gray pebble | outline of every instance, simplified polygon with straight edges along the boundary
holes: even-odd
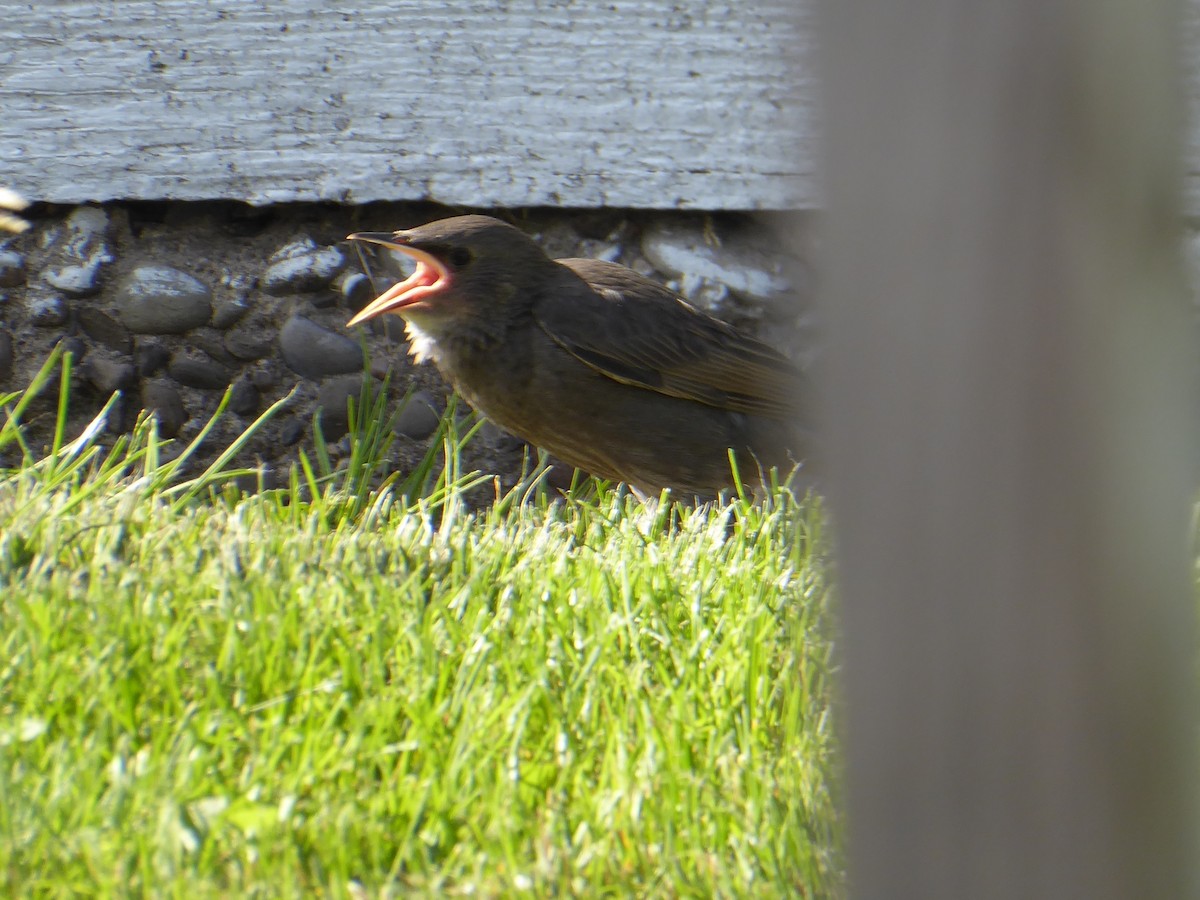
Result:
[[[305,236],[298,238],[279,247],[270,257],[268,262],[272,264],[281,261],[304,256],[315,252],[318,248],[317,243],[310,237]]]
[[[102,207],[82,206],[76,208],[67,218],[53,245],[53,252],[61,264],[43,273],[43,279],[57,289],[71,296],[88,296],[99,291],[101,269],[116,259],[107,240],[110,222],[107,212]]]
[[[230,270],[225,270],[220,279],[220,284],[234,293],[236,297],[244,299],[255,286],[257,279],[247,273]]]
[[[134,353],[134,360],[138,373],[143,377],[151,375],[162,369],[167,363],[170,357],[169,351],[163,346],[156,342],[140,342]]]
[[[304,435],[305,427],[303,423],[298,419],[292,418],[282,422],[279,431],[279,438],[281,443],[285,446],[291,446],[299,442]]]
[[[228,386],[232,376],[229,369],[206,356],[189,353],[183,349],[173,354],[167,366],[168,374],[176,381],[186,386],[203,389],[222,389]]]
[[[437,404],[432,395],[425,391],[418,391],[412,395],[399,413],[393,427],[396,434],[416,440],[427,438],[437,430],[441,416],[437,408]]]
[[[85,265],[68,265],[43,272],[42,279],[52,287],[71,297],[86,297],[94,295],[100,291],[100,269],[98,265],[87,264]]]
[[[317,395],[316,406],[324,437],[327,441],[334,440],[345,434],[349,426],[349,402],[352,398],[357,411],[364,386],[365,376],[361,374],[341,376],[329,379],[322,383]],[[375,385],[371,381],[371,390],[375,390]]]
[[[110,434],[119,434],[130,430],[133,420],[130,414],[132,407],[127,395],[123,395],[117,398],[110,409],[105,421],[106,431]]]
[[[209,327],[202,327],[192,331],[188,337],[188,346],[201,350],[220,363],[227,365],[237,365],[237,360],[227,349],[224,342],[225,335],[218,329]]]
[[[95,389],[106,397],[117,391],[127,391],[137,383],[137,377],[134,365],[127,361],[110,359],[93,353],[82,365],[85,377]]]
[[[62,325],[67,321],[68,309],[65,299],[58,295],[42,295],[33,297],[27,298],[27,311],[32,324],[39,327],[54,327]]]
[[[213,324],[217,329],[226,330],[240,320],[250,310],[250,304],[244,296],[227,299],[218,305],[213,315]]]
[[[13,287],[24,283],[26,279],[25,262],[24,256],[16,251],[8,250],[0,250],[0,287]]]
[[[353,449],[353,443],[349,434],[346,434],[338,441],[331,443],[327,443],[327,450],[332,460],[340,460],[349,456]]]
[[[51,343],[51,347],[61,347],[63,354],[70,354],[74,362],[78,363],[86,356],[88,348],[87,344],[80,338],[76,336],[59,335]]]
[[[12,335],[6,330],[0,330],[0,384],[11,377],[13,371],[14,357],[14,347]]]
[[[248,325],[229,330],[225,335],[223,341],[224,346],[229,353],[238,360],[248,361],[262,359],[271,355],[274,349],[274,343],[271,336],[263,331],[261,326]]]
[[[158,430],[163,437],[176,437],[188,419],[179,393],[176,388],[167,382],[160,380],[144,382],[141,394],[142,408],[154,414],[158,421]]]
[[[386,338],[391,341],[402,342],[408,340],[405,321],[398,315],[385,314],[376,316],[366,324],[373,332]]]
[[[255,364],[249,371],[247,375],[253,385],[261,391],[270,389],[279,385],[282,380],[282,367],[275,359],[269,359]]]
[[[346,265],[347,261],[344,253],[336,247],[317,248],[309,242],[297,242],[279,250],[260,279],[260,286],[267,293],[274,295],[302,292],[314,292],[328,287],[333,279]]]
[[[79,259],[84,259],[89,255],[84,245],[107,238],[110,222],[108,214],[102,206],[79,206],[74,209],[64,222],[66,232],[64,242],[64,250]]]
[[[121,319],[134,332],[146,334],[179,334],[208,323],[211,313],[211,292],[206,285],[184,272],[165,266],[139,266],[117,288],[116,303]]]
[[[722,283],[741,296],[760,302],[772,302],[790,291],[790,283],[784,272],[784,262],[780,253],[771,253],[766,234],[760,229],[751,226],[723,228],[717,241],[709,241],[701,220],[694,217],[658,221],[645,231],[642,238],[641,249],[647,259],[662,272],[681,279],[688,276]]]
[[[258,390],[248,378],[240,378],[232,386],[228,407],[230,411],[241,416],[249,416],[254,414],[258,411],[260,404],[260,395]]]
[[[92,306],[82,304],[77,313],[78,321],[84,332],[92,339],[122,354],[129,354],[132,349],[132,339],[127,329],[105,312]]]
[[[643,257],[639,255],[630,260],[627,266],[638,274],[653,279],[659,274],[655,267]]]
[[[344,272],[334,281],[333,286],[338,292],[342,300],[343,305],[356,313],[366,306],[374,296],[374,290],[369,278],[361,272]]]
[[[360,345],[348,337],[328,330],[301,316],[293,315],[285,324],[279,334],[280,349],[284,360],[295,373],[308,377],[319,377],[353,372],[363,368],[363,354]]]
[[[724,283],[689,273],[683,276],[675,289],[685,298],[698,308],[718,316],[727,315],[734,304],[735,300],[729,288]]]
[[[616,262],[621,258],[622,250],[620,244],[597,240],[587,239],[580,242],[579,255],[586,258],[596,259],[608,262]]]

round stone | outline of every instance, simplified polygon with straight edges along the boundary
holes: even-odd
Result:
[[[303,236],[289,242],[279,247],[270,257],[268,262],[272,264],[283,260],[297,258],[314,252],[318,249],[318,245],[311,237]]]
[[[371,319],[366,324],[373,332],[391,341],[402,342],[408,339],[405,321],[397,315],[383,314]]]
[[[110,224],[110,220],[108,214],[103,207],[84,205],[75,208],[65,220],[68,244],[73,241],[102,239],[106,237]]]
[[[224,330],[229,328],[241,319],[251,309],[246,297],[236,297],[224,301],[218,305],[213,315],[213,324],[216,328]]]
[[[221,276],[220,283],[221,287],[231,291],[236,298],[245,299],[257,282],[256,278],[247,273],[226,268]]]
[[[116,304],[121,319],[130,330],[144,334],[179,334],[208,323],[211,313],[211,292],[207,286],[187,273],[165,266],[140,266],[121,282],[116,293]]]
[[[247,325],[232,329],[225,334],[223,342],[225,347],[229,354],[239,360],[250,361],[262,359],[272,354],[274,346],[271,336],[264,332],[261,327],[256,327]]]
[[[84,332],[92,339],[120,353],[127,354],[132,351],[132,339],[127,329],[105,312],[92,306],[82,305],[77,314],[79,323]]]
[[[80,338],[76,336],[66,335],[59,335],[51,342],[51,346],[61,348],[64,355],[70,354],[76,363],[82,361],[86,355],[88,350],[87,344]]]
[[[102,206],[83,205],[75,208],[64,221],[62,231],[58,233],[54,243],[55,248],[72,258],[81,261],[97,258],[97,253],[108,256],[107,262],[112,260],[111,251],[107,244],[111,221],[107,212]]]
[[[143,376],[151,375],[162,369],[167,363],[170,357],[168,350],[157,342],[140,342],[134,353],[134,360],[138,373]]]
[[[719,317],[727,316],[734,303],[734,299],[728,287],[723,283],[687,273],[680,280],[676,288],[686,299],[699,308]],[[676,283],[670,282],[668,287]]]
[[[26,279],[25,260],[24,256],[16,251],[8,250],[0,250],[0,287],[13,287],[24,283]]]
[[[231,391],[228,407],[231,412],[241,416],[249,416],[254,414],[258,411],[260,404],[260,395],[258,390],[249,379],[243,377],[234,382]]]
[[[398,414],[393,426],[395,434],[417,440],[427,438],[437,430],[441,416],[433,396],[425,391],[418,391],[412,395]]]
[[[285,446],[291,446],[299,442],[304,435],[305,427],[304,423],[297,419],[291,418],[282,422],[279,431],[279,438],[281,443]]]
[[[91,296],[100,290],[102,269],[115,260],[115,256],[108,240],[110,221],[108,214],[101,206],[80,206],[73,210],[60,229],[55,229],[51,249],[51,258],[57,264],[45,270],[42,279],[57,290],[72,297]]]
[[[587,258],[596,259],[607,262],[618,262],[624,250],[620,244],[597,240],[583,240],[580,246],[580,256]]]
[[[269,390],[279,385],[282,381],[284,376],[283,367],[276,359],[272,358],[257,363],[248,370],[247,375],[253,385],[261,391]]]
[[[767,235],[754,226],[733,226],[721,229],[719,239],[715,239],[711,229],[695,216],[678,219],[665,219],[652,225],[643,234],[641,249],[645,256],[657,269],[682,281],[691,275],[690,285],[716,281],[745,298],[763,302],[776,301],[780,295],[788,295],[791,285],[780,254],[771,252],[767,247]]]
[[[70,297],[89,297],[100,291],[100,265],[86,264],[84,265],[68,265],[44,272],[42,278],[46,283]]]
[[[132,363],[124,360],[114,360],[93,353],[82,364],[85,376],[90,384],[102,395],[108,396],[117,391],[127,391],[137,383],[136,369]]]
[[[363,369],[363,352],[359,344],[348,337],[328,330],[301,316],[293,315],[285,324],[279,334],[280,351],[286,364],[296,373],[306,377],[320,377],[353,372]]]
[[[159,434],[165,437],[176,437],[188,419],[178,390],[169,383],[161,380],[156,380],[144,383],[141,395],[142,408],[157,417]]]
[[[345,375],[329,379],[322,384],[318,392],[316,403],[319,418],[324,436],[327,441],[335,440],[345,434],[349,426],[349,403],[353,400],[357,411],[366,381],[374,392],[375,384],[362,374],[355,375]]]
[[[355,312],[359,311],[367,305],[373,297],[374,291],[369,278],[362,273],[354,272],[343,272],[334,283],[334,287],[341,297],[343,305]]]
[[[273,295],[319,291],[329,286],[334,277],[345,267],[347,261],[344,253],[336,247],[306,248],[300,252],[281,258],[276,254],[277,261],[272,263],[263,274],[260,280],[260,286],[266,292]]]
[[[192,331],[188,336],[187,342],[190,347],[200,350],[216,361],[226,365],[237,365],[237,360],[227,349],[224,342],[225,335],[220,330],[210,327],[201,327]]]
[[[175,381],[187,386],[202,389],[223,389],[229,385],[232,375],[226,367],[205,356],[181,350],[173,354],[167,366],[168,373]]]
[[[110,434],[118,434],[129,431],[132,426],[135,417],[130,415],[132,406],[127,394],[122,394],[116,398],[105,420],[106,431]]]
[[[54,327],[62,325],[68,320],[68,308],[65,299],[58,295],[43,295],[29,298],[27,302],[27,310],[32,324],[39,327]]]

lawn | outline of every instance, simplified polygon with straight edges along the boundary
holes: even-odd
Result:
[[[355,455],[341,471],[322,458],[307,460],[285,489],[239,493],[227,479],[252,477],[221,460],[199,477],[183,478],[182,456],[157,441],[150,422],[116,445],[99,427],[38,453],[22,444],[23,397],[10,396],[0,414],[0,445],[23,446],[24,463],[0,476],[0,892],[15,896],[715,896],[838,896],[841,891],[827,551],[820,504],[778,493],[693,510],[584,483],[566,499],[536,486],[536,474],[486,507],[466,504],[491,482],[457,470],[452,415],[422,468],[403,479],[377,471],[388,433],[376,408],[359,417]]]

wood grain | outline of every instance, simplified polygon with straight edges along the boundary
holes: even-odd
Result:
[[[0,54],[0,168],[3,180],[33,198],[54,201],[235,198],[258,204],[295,201],[431,200],[466,206],[544,205],[586,207],[773,209],[816,205],[809,31],[788,0],[689,4],[650,0],[494,0],[467,4],[401,0],[351,5],[300,1],[220,3],[173,0],[103,2],[6,3]]]

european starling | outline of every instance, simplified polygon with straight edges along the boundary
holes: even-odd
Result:
[[[800,373],[782,354],[692,306],[662,286],[618,264],[588,259],[551,259],[520,229],[491,217],[470,214],[391,233],[355,233],[349,239],[382,245],[415,259],[416,270],[365,307],[347,323],[354,326],[388,311],[404,317],[416,361],[431,359],[454,388],[476,409],[502,428],[588,473],[626,483],[649,494],[667,487],[680,494],[706,497],[734,484],[728,451],[734,450],[743,479],[774,465],[788,471],[803,458],[797,425],[802,384]]]

